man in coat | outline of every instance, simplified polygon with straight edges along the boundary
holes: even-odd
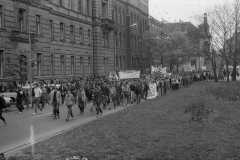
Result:
[[[53,108],[53,113],[54,119],[58,118],[58,119],[60,118],[59,113],[60,115],[59,111],[59,107],[61,103],[61,95],[59,91],[58,92],[56,86],[54,89],[50,94],[50,103],[52,104]]]
[[[103,100],[102,95],[101,88],[97,86],[96,89],[96,91],[94,93],[94,99],[96,106],[97,117],[98,117],[100,112],[102,114],[101,104]]]

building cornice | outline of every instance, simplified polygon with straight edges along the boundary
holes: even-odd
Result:
[[[128,2],[125,2],[121,0],[116,0],[114,1],[118,1],[118,2],[123,4],[124,5],[129,6],[127,7],[131,7],[137,10],[142,14],[148,17],[149,15],[149,13],[146,13],[142,11],[142,10]]]
[[[93,24],[93,23],[86,20],[81,19],[76,17],[72,17],[72,16],[61,13],[57,11],[51,10],[50,13],[54,15],[60,16],[65,18],[68,19],[72,20],[77,21],[91,25]]]

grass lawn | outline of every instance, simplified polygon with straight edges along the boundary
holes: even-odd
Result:
[[[225,101],[214,97],[206,92],[205,88],[212,86],[218,86],[222,84],[210,82],[204,83],[194,83],[191,87],[168,93],[166,97],[160,97],[151,101],[147,101],[137,106],[130,107],[122,111],[82,126],[78,128],[35,145],[35,151],[34,160],[63,160],[74,155],[84,155],[91,160],[240,160],[240,102]],[[210,114],[207,124],[190,121],[191,115],[183,112],[189,104],[193,103],[199,99],[203,100],[209,105],[213,106],[214,112]],[[31,148],[27,148],[19,155],[8,159],[27,160],[31,152]]]

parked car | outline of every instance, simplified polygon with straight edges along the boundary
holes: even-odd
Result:
[[[0,93],[0,95],[2,95],[4,99],[6,104],[6,108],[10,107],[11,105],[16,104],[16,100],[17,94],[16,92],[2,92],[4,93]]]

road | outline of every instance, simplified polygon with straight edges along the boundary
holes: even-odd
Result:
[[[98,119],[95,114],[90,114],[90,105],[86,106],[84,115],[80,115],[78,107],[73,107],[74,119],[66,122],[67,110],[67,106],[60,106],[60,119],[53,119],[52,114],[52,105],[47,105],[44,110],[42,114],[32,115],[33,111],[32,109],[29,110],[25,109],[22,114],[18,112],[15,106],[13,106],[3,114],[7,122],[5,127],[1,121],[0,124],[0,153],[5,153],[5,155],[11,155],[28,146],[32,143],[36,143],[45,139],[72,129],[81,125]],[[107,115],[115,113],[123,109],[123,107],[118,107],[113,110],[103,110],[103,117]]]

